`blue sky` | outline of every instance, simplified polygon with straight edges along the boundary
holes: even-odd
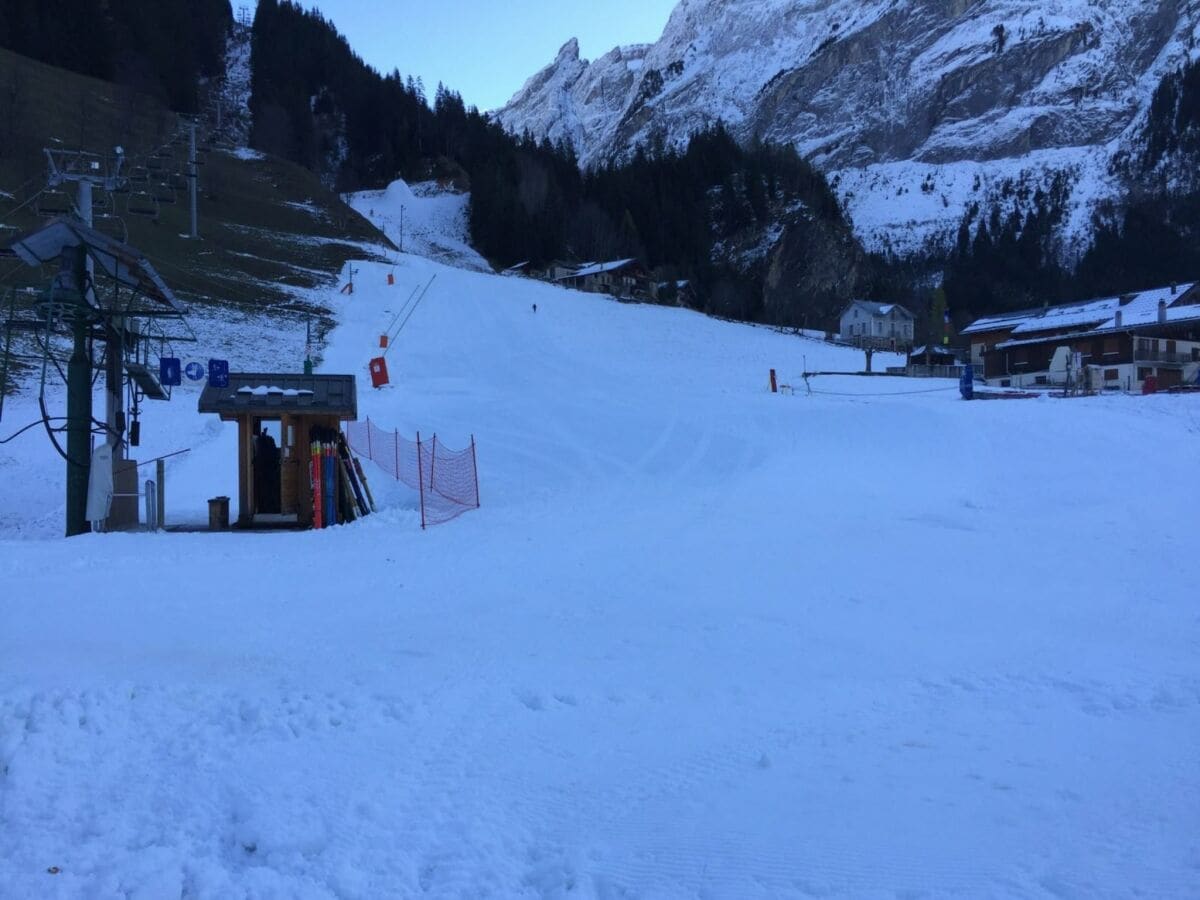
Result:
[[[362,2],[358,0],[301,0],[307,8],[315,5],[347,38],[355,51],[369,64],[384,72],[397,68],[405,75],[422,76],[430,98],[439,80],[462,94],[465,102],[486,110],[504,104],[526,79],[553,59],[559,48],[571,37],[579,38],[582,56],[592,60],[618,45],[654,41],[660,36],[676,0],[556,0],[550,3],[545,0],[447,0],[443,2]]]

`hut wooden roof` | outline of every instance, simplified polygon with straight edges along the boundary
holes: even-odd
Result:
[[[205,387],[199,399],[199,412],[219,414],[224,418],[233,418],[244,415],[277,416],[281,413],[323,415],[335,415],[344,420],[357,419],[357,394],[355,377],[350,375],[309,375],[286,373],[230,373],[228,388]]]

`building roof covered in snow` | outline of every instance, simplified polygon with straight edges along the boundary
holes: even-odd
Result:
[[[618,270],[637,262],[635,257],[607,262],[599,263],[585,263],[582,267],[567,275],[563,278],[573,278],[590,276]]]
[[[199,412],[219,414],[224,418],[234,418],[246,415],[277,416],[281,413],[336,416],[344,420],[357,419],[357,394],[355,377],[350,375],[321,375],[249,373],[230,373],[228,387],[218,388],[207,384],[199,398]]]
[[[1017,311],[998,315],[984,317],[976,320],[959,333],[965,335],[1014,328],[1022,322],[1044,312],[1042,308]]]
[[[1183,321],[1200,316],[1200,294],[1195,283],[1162,287],[1122,295],[1098,298],[1082,302],[1026,310],[978,319],[961,332],[967,335],[1007,329],[1017,341],[1019,336],[1031,336],[1043,332],[1069,329],[1079,332],[1115,330],[1158,323],[1159,301],[1167,305],[1167,321]]]
[[[963,351],[949,346],[933,344],[928,349],[930,354],[935,356],[950,357],[958,359],[963,355]],[[925,345],[921,345],[913,348],[909,353],[910,358],[914,358],[925,355],[927,349]]]
[[[913,314],[903,306],[899,304],[890,304],[864,300],[852,300],[843,311],[843,315],[851,309],[856,307],[871,316],[889,316],[894,311],[909,319],[914,319]]]

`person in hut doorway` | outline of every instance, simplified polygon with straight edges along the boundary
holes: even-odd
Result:
[[[268,504],[267,495],[268,479],[267,475],[268,443],[269,436],[265,427],[262,427],[260,431],[255,437],[254,443],[253,464],[254,488],[254,507],[257,512],[265,512]]]
[[[280,471],[278,446],[264,425],[255,442],[254,468],[256,510],[261,513],[276,513],[280,511]]]
[[[268,459],[268,492],[269,512],[276,513],[281,513],[281,457],[279,448],[272,436],[268,432],[266,436],[269,454]]]

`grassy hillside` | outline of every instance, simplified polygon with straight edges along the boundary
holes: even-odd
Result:
[[[289,286],[311,287],[332,280],[349,258],[364,256],[363,243],[388,246],[387,239],[303,168],[272,157],[246,158],[214,147],[200,168],[199,242],[188,240],[189,218],[186,189],[175,192],[176,203],[160,203],[157,221],[128,212],[129,196],[100,194],[96,204],[121,219],[105,223],[117,233],[127,228],[129,242],[147,255],[170,286],[192,305],[230,305],[242,308],[278,303],[289,296]],[[0,225],[0,241],[38,225],[41,220],[34,194],[44,186],[46,169],[43,146],[108,153],[117,145],[124,147],[128,160],[126,171],[145,164],[151,151],[168,144],[181,127],[178,117],[147,96],[119,86],[77,75],[0,49]],[[0,266],[0,291],[12,285],[44,284],[47,275],[8,262]],[[169,145],[163,175],[184,175],[186,147]]]

